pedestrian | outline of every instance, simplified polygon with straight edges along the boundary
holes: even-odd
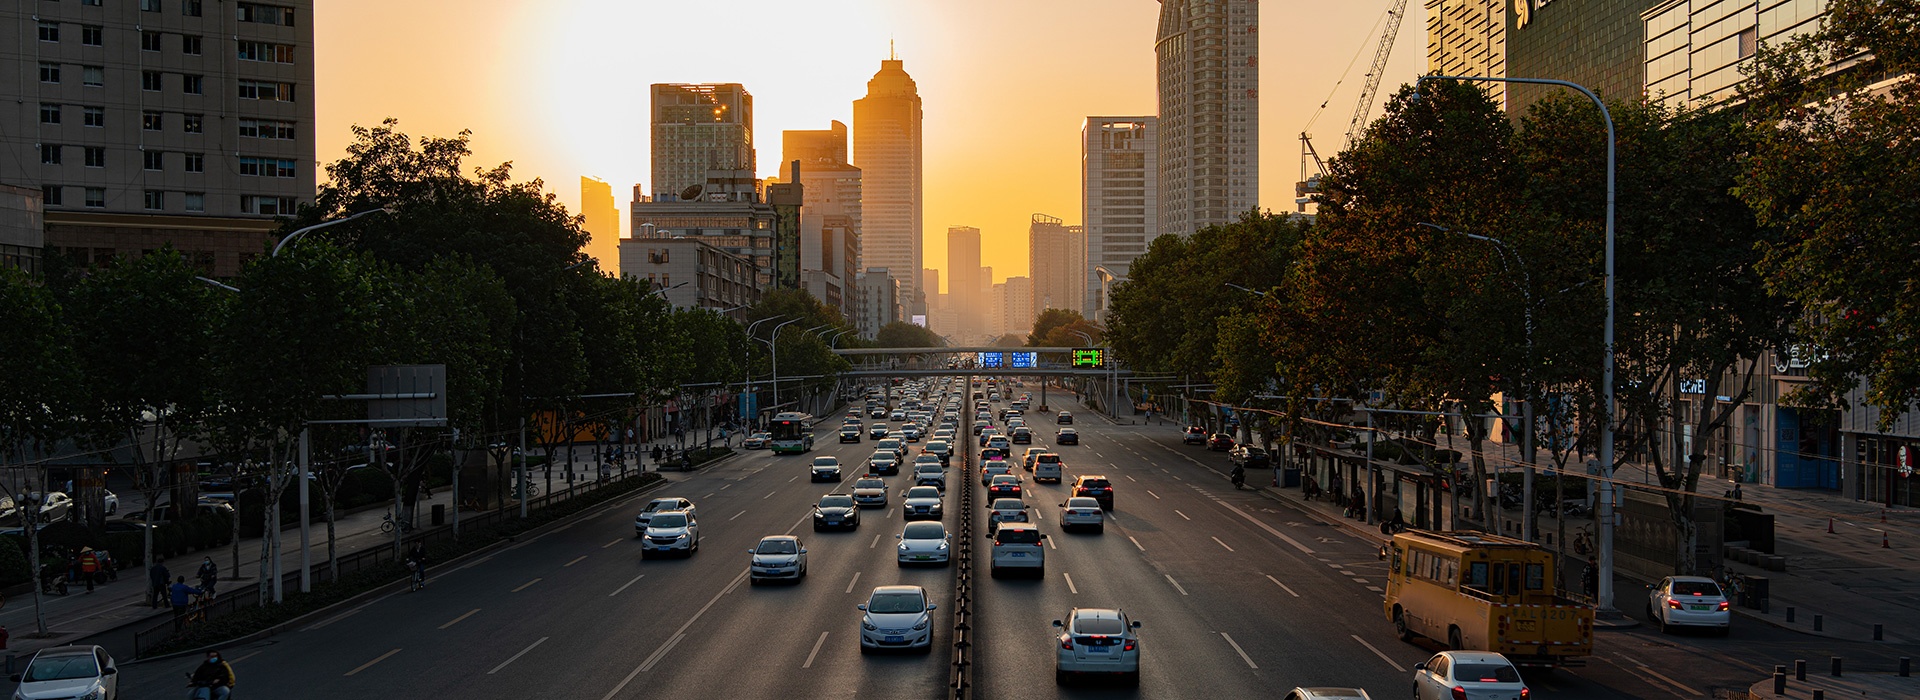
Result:
[[[1582,576],[1582,589],[1587,596],[1592,597],[1597,594],[1598,576],[1597,562],[1595,558],[1590,557],[1584,570]]]
[[[83,548],[78,558],[80,572],[89,593],[94,591],[100,568],[100,562],[93,549],[89,548]]]
[[[197,577],[200,583],[200,587],[209,595],[213,594],[219,575],[219,568],[210,556],[206,556],[197,571]]]
[[[1738,501],[1742,500],[1742,482],[1735,479],[1732,490],[1732,496],[1733,500]]]
[[[148,600],[150,608],[157,608],[159,604],[166,596],[170,573],[165,565],[156,560],[149,570],[149,583]]]
[[[426,549],[423,542],[415,542],[409,551],[407,558],[407,565],[413,572],[416,587],[425,587],[426,568],[428,564]]]
[[[169,587],[169,595],[174,614],[174,618],[176,629],[181,625],[190,604],[193,596],[201,594],[201,590],[186,583],[186,578],[182,576],[177,576],[174,583]]]
[[[1383,535],[1391,536],[1407,529],[1402,513],[1399,508],[1395,508],[1390,518],[1382,522],[1380,526],[1380,530]]]

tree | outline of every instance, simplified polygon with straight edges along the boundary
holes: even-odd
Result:
[[[947,345],[945,339],[922,326],[908,322],[896,321],[882,326],[877,332],[873,343],[874,347],[889,348],[918,347],[939,347]]]
[[[71,341],[63,312],[51,292],[17,269],[0,265],[0,328],[8,329],[0,335],[0,451],[0,461],[24,466],[66,432],[65,412],[70,408],[76,386]],[[0,481],[0,493],[16,508],[27,547],[29,580],[37,581],[39,566],[38,527],[33,523],[35,510],[26,504],[25,493],[32,485]],[[39,604],[39,585],[33,585],[37,632],[47,634],[46,618]]]
[[[1019,334],[1015,333],[1008,333],[993,339],[990,345],[995,347],[1014,348],[1019,348],[1025,346],[1025,338]]]
[[[1794,353],[1809,361],[1814,384],[1790,399],[1811,406],[1869,405],[1878,409],[1882,428],[1920,404],[1920,346],[1912,341],[1920,332],[1920,296],[1911,292],[1920,281],[1912,240],[1920,218],[1912,203],[1920,200],[1920,141],[1912,137],[1920,121],[1920,81],[1887,78],[1920,72],[1920,3],[1915,0],[1834,0],[1818,30],[1782,45],[1763,45],[1740,92],[1755,141],[1736,192],[1753,210],[1759,225],[1779,230],[1779,238],[1763,243],[1761,265],[1769,288],[1802,306],[1795,331],[1808,346]]]
[[[1047,339],[1054,336],[1055,331],[1075,323],[1084,323],[1085,319],[1079,311],[1056,308],[1048,308],[1043,310],[1036,316],[1032,330],[1027,339],[1027,345],[1031,347],[1047,347]],[[1082,340],[1074,340],[1066,345],[1077,345],[1086,341]]]

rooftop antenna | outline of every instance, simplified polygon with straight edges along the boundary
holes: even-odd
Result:
[[[894,39],[890,37],[889,44],[889,60],[898,60],[897,55],[894,49]]]

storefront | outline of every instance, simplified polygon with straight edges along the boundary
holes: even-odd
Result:
[[[1915,477],[1916,468],[1920,468],[1920,440],[1886,436],[1861,436],[1855,440],[1856,446],[1855,474],[1861,489],[1860,499],[1892,507],[1920,505],[1920,478]]]

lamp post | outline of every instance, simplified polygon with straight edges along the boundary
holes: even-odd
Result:
[[[1615,271],[1616,136],[1614,123],[1604,102],[1587,87],[1568,81],[1548,79],[1480,76],[1455,76],[1427,75],[1416,80],[1416,94],[1420,85],[1429,80],[1447,80],[1555,85],[1579,91],[1598,107],[1607,129],[1604,291],[1607,309],[1604,323],[1600,417],[1601,421],[1597,460],[1603,475],[1611,477],[1614,466],[1614,413]],[[1598,538],[1597,584],[1595,605],[1599,612],[1610,617],[1621,614],[1613,605],[1613,550],[1612,546],[1614,510],[1619,491],[1609,478],[1604,484],[1596,515]]]
[[[289,234],[277,243],[270,255],[277,256],[281,250],[303,236],[314,231],[355,220],[374,213],[394,213],[391,209],[384,207],[364,211],[348,216],[299,229]]]
[[[742,391],[749,394],[755,394],[752,388],[750,371],[750,344],[743,349],[743,380]],[[783,314],[764,318],[749,324],[746,333],[747,337],[751,340],[758,340],[753,331],[762,323],[787,318]],[[751,421],[758,418],[756,416],[742,416],[742,418]]]
[[[1254,294],[1262,297],[1266,297],[1270,296],[1268,292],[1257,290],[1233,283],[1224,281],[1223,285],[1227,287]]]
[[[779,398],[777,340],[780,330],[786,326],[798,322],[803,319],[794,318],[775,325],[768,339],[755,339],[767,343],[770,350],[772,369],[771,381],[772,385],[772,406],[777,408],[779,404]]]

